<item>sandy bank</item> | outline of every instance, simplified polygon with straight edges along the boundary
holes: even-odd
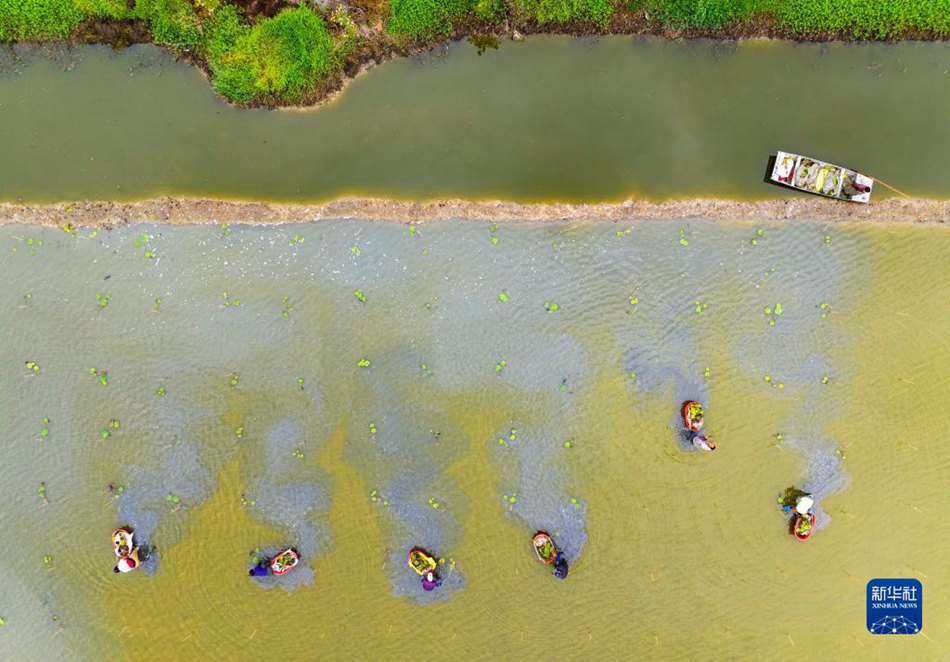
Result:
[[[327,219],[347,219],[420,223],[449,219],[498,222],[524,222],[605,220],[617,222],[641,220],[701,219],[727,221],[777,221],[868,222],[950,224],[950,200],[890,199],[868,205],[805,197],[790,199],[749,202],[708,199],[692,199],[657,203],[641,201],[592,204],[547,203],[525,204],[510,202],[449,200],[425,202],[407,202],[368,198],[341,199],[319,204],[304,205],[194,199],[163,198],[127,203],[95,201],[34,205],[0,203],[0,224],[33,224],[61,227],[68,225],[109,228],[137,223],[192,224],[271,224],[312,222]]]

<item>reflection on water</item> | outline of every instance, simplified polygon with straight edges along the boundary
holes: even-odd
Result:
[[[71,233],[31,227],[1,228],[3,281],[0,398],[6,459],[0,475],[9,492],[0,547],[5,651],[27,643],[53,656],[70,649],[95,658],[119,645],[140,652],[218,650],[224,656],[292,650],[303,641],[339,655],[398,654],[411,644],[438,655],[452,654],[448,637],[418,641],[419,626],[438,623],[482,657],[501,645],[523,652],[543,640],[581,655],[655,646],[661,658],[714,649],[734,655],[787,646],[785,632],[806,652],[819,645],[846,652],[851,644],[817,619],[864,608],[846,598],[852,582],[894,571],[870,557],[839,560],[844,550],[866,542],[865,524],[881,515],[923,531],[938,528],[926,499],[950,463],[947,450],[935,447],[920,467],[920,448],[942,423],[907,405],[918,387],[946,388],[947,353],[935,339],[948,320],[948,306],[915,289],[923,277],[939,289],[950,246],[944,229],[829,229],[816,225],[719,225],[685,220],[677,223],[488,225],[447,222],[417,227],[340,221],[277,227],[152,226]],[[791,541],[774,497],[791,485],[815,492],[820,508],[819,532],[806,547]],[[141,574],[113,576],[108,532],[125,523],[154,549]],[[679,406],[686,398],[703,400],[717,453],[686,452],[680,440]],[[573,564],[569,580],[557,583],[533,558],[529,540],[536,530],[548,530]],[[916,471],[921,491],[882,505],[872,484],[884,456],[901,472]],[[301,552],[302,564],[285,577],[250,580],[249,560],[289,546]],[[405,560],[414,545],[439,557],[444,585],[427,594]],[[917,540],[917,558],[906,572],[940,578],[941,545],[927,534]],[[733,605],[709,632],[685,636],[696,616],[681,607],[716,610],[710,588]],[[804,614],[815,637],[806,643],[782,626],[788,610]],[[283,610],[295,614],[295,637],[261,616]],[[652,607],[637,628],[616,619],[646,602]],[[796,591],[800,583],[821,580],[835,592]],[[727,633],[742,627],[748,639],[738,642]],[[760,589],[782,596],[780,610]]]

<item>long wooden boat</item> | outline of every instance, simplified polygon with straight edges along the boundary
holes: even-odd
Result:
[[[778,150],[770,178],[773,181],[802,191],[853,202],[868,203],[874,183],[872,178],[849,169],[834,165],[815,159]]]

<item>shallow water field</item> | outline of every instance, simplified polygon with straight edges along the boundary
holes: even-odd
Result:
[[[300,226],[155,226],[70,232],[27,226],[0,227],[0,367],[0,480],[5,498],[0,546],[0,658],[13,659],[26,649],[61,660],[129,654],[184,659],[311,654],[329,659],[536,656],[540,648],[566,659],[699,656],[797,658],[936,657],[948,640],[948,520],[941,510],[950,455],[944,436],[950,417],[940,404],[950,385],[948,277],[950,235],[943,227],[677,223],[495,225],[449,221],[418,226],[338,220]],[[927,599],[923,637],[873,637],[864,630],[864,584],[873,577],[917,577]],[[792,539],[776,498],[791,486],[816,493],[819,529],[806,545]],[[131,525],[152,550],[142,572],[115,576],[108,533],[118,525]],[[678,410],[686,399],[702,399],[719,451],[694,452],[682,438]],[[534,558],[529,539],[539,528],[549,531],[572,563],[569,579],[559,583]],[[290,545],[301,551],[302,564],[285,577],[248,578],[253,560]],[[444,585],[426,594],[404,559],[416,544],[438,556]]]

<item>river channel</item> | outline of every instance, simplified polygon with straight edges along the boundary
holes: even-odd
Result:
[[[950,43],[920,43],[847,45],[776,42],[665,41],[656,39],[543,37],[482,53],[463,42],[424,56],[388,62],[357,79],[334,102],[320,109],[273,111],[236,109],[217,99],[200,71],[149,45],[115,52],[106,47],[18,49],[0,56],[0,121],[4,152],[0,164],[0,200],[38,202],[83,199],[131,200],[164,195],[281,201],[320,201],[346,195],[411,199],[459,198],[528,201],[609,201],[633,197],[663,199],[703,196],[754,200],[800,194],[763,183],[769,155],[782,148],[862,170],[915,197],[950,198],[946,169],[950,140]],[[879,186],[876,197],[890,195]]]

